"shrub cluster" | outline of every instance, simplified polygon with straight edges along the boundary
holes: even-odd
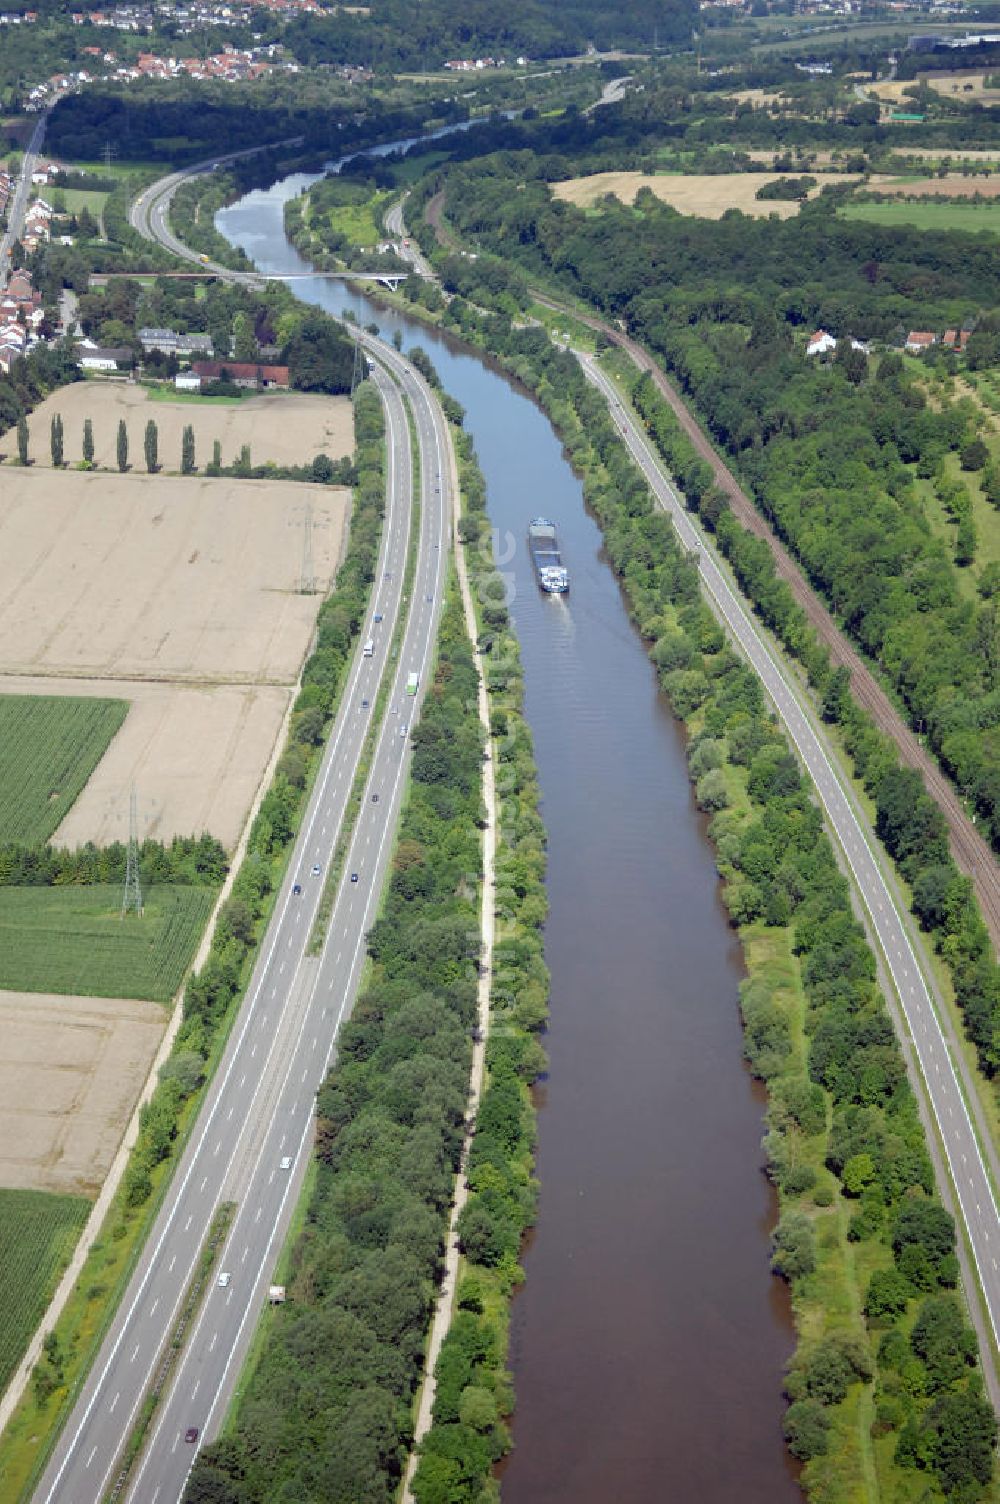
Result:
[[[547,1018],[548,975],[543,956],[542,927],[548,906],[544,888],[545,842],[530,732],[522,711],[522,680],[518,647],[507,618],[505,585],[496,571],[485,505],[485,485],[468,434],[455,432],[464,507],[461,531],[477,615],[489,701],[498,809],[494,947],[487,1071],[468,1167],[470,1195],[459,1220],[459,1238],[465,1261],[454,1318],[438,1359],[432,1427],[424,1441],[412,1489],[419,1504],[468,1504],[494,1497],[492,1466],[510,1445],[503,1419],[513,1407],[513,1392],[506,1365],[509,1300],[521,1274],[517,1261],[522,1236],[534,1219],[536,1189],[532,1174],[536,1122],[528,1088],[546,1066],[538,1036]]]

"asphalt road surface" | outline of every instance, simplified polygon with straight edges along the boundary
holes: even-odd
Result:
[[[0,290],[6,287],[10,272],[10,253],[14,243],[22,234],[32,184],[31,179],[36,166],[48,119],[48,112],[43,112],[37,122],[24,154],[20,177],[17,182],[9,208],[7,228],[0,239]]]
[[[634,414],[622,405],[614,385],[591,357],[581,357],[586,375],[608,400],[614,422],[661,505],[669,512],[683,546],[698,553],[701,578],[733,637],[761,678],[808,771],[851,872],[910,1032],[933,1115],[940,1133],[995,1339],[1000,1325],[1000,1221],[989,1176],[958,1077],[964,1066],[956,1066],[905,925],[874,854],[876,836],[847,793],[818,733],[777,660],[768,649],[752,617],[730,585],[701,533],[666,479]]]
[[[451,503],[446,429],[429,390],[404,359],[370,339],[367,344],[384,364],[373,369],[386,406],[389,459],[386,518],[378,578],[361,636],[375,643],[372,657],[356,652],[324,758],[250,986],[192,1135],[124,1299],[34,1497],[46,1504],[96,1504],[117,1478],[121,1452],[178,1316],[216,1208],[227,1200],[238,1206],[231,1228],[148,1433],[147,1446],[120,1497],[145,1504],[171,1504],[180,1498],[198,1446],[218,1433],[263,1305],[312,1145],[314,1097],[329,1065],[338,1027],[351,1010],[365,956],[364,937],[376,915],[406,779],[412,722],[428,679],[443,594]],[[321,956],[306,955],[308,940],[383,676],[391,687]],[[412,468],[403,391],[411,402],[420,455],[421,495],[418,559],[411,601],[402,600],[411,512]],[[390,659],[390,643],[399,614],[407,615],[399,656]],[[415,698],[404,688],[411,672],[421,677]],[[199,1433],[194,1444],[184,1439],[192,1427]]]

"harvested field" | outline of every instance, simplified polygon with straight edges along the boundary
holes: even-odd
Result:
[[[168,841],[175,836],[211,832],[229,851],[236,846],[246,815],[281,729],[292,691],[278,686],[220,685],[203,688],[125,682],[118,689],[132,701],[124,727],[55,835],[58,843],[71,847],[91,840],[101,845],[126,839],[128,827],[127,790],[134,784],[138,791],[140,836]]]
[[[131,383],[90,380],[73,384],[50,395],[29,417],[30,453],[36,465],[50,467],[50,424],[55,413],[63,416],[65,461],[73,465],[82,459],[83,424],[89,416],[93,424],[96,465],[117,470],[116,444],[119,419],[125,419],[128,432],[133,469],[143,468],[143,435],[149,418],[157,423],[159,461],[165,471],[179,471],[183,427],[194,427],[196,462],[201,468],[211,459],[214,440],[221,442],[223,465],[232,464],[244,444],[250,446],[252,464],[270,461],[280,465],[308,463],[321,451],[335,460],[353,452],[353,417],[349,398],[302,393],[265,393],[223,405],[188,397],[183,400],[153,400],[148,389]],[[13,431],[0,440],[0,450],[10,455],[15,451]]]
[[[130,704],[125,722],[55,833],[55,843],[72,847],[91,841],[101,846],[128,839],[129,791],[134,783],[138,793],[139,835],[169,842],[172,837],[211,832],[229,851],[235,846],[264,769],[278,738],[292,691],[285,687],[244,685],[187,686],[124,680],[115,682],[114,691]],[[108,689],[108,681],[0,678],[0,695],[8,690],[29,695],[68,696],[99,694]]]
[[[932,70],[919,74],[917,81],[925,84],[937,93],[950,97],[956,96],[964,101],[974,100],[981,103],[996,103],[1000,98],[1000,89],[986,87],[986,80],[995,70],[940,71]],[[894,81],[887,80],[864,86],[868,92],[897,105],[913,106],[913,101],[905,95],[905,90],[914,86],[914,80]]]
[[[181,984],[214,903],[216,890],[210,887],[158,884],[144,891],[144,914],[120,918],[122,891],[118,883],[43,887],[0,887],[0,987],[17,991],[170,1002]]]
[[[650,175],[637,172],[605,172],[553,184],[553,196],[582,207],[590,207],[606,194],[610,194],[631,205],[641,188],[648,188],[660,199],[682,212],[709,218],[720,218],[726,210],[736,208],[749,215],[760,216],[776,213],[782,218],[798,214],[798,201],[758,200],[755,195],[764,184],[792,174],[768,173],[741,173],[710,175]],[[859,181],[855,174],[830,174],[820,177],[810,196],[816,196],[824,185]]]
[[[47,841],[72,806],[124,720],[129,707],[125,701],[94,698],[39,696],[20,693],[0,696],[0,840],[36,844]]]
[[[318,608],[339,559],[348,492],[293,483],[66,472],[57,475],[35,468],[7,471],[0,500],[0,674],[211,683],[294,683],[309,644]],[[305,508],[313,507],[312,547],[316,594],[300,595]]]
[[[0,1063],[0,1183],[8,1187],[94,1196],[102,1183],[147,1076],[167,1022],[167,1010],[149,1002],[0,992],[0,1026],[5,1044]]]
[[[942,177],[935,177],[900,179],[872,178],[872,184],[880,193],[910,197],[941,196],[959,199],[977,196],[994,198],[1000,195],[1000,176],[966,175],[959,173],[949,173]]]
[[[43,1314],[63,1269],[68,1262],[91,1207],[84,1198],[27,1190],[0,1190],[0,1305],[5,1317],[0,1332],[0,1392],[5,1390]]]

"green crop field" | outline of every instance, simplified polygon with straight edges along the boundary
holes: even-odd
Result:
[[[0,1310],[4,1311],[0,1329],[0,1393],[6,1388],[34,1331],[40,1321],[63,1268],[67,1264],[90,1209],[90,1203],[83,1198],[32,1191],[0,1189]]]
[[[15,990],[169,1001],[177,991],[209,915],[216,891],[203,886],[157,885],[145,893],[145,915],[120,918],[121,887],[110,885],[46,887],[0,887],[0,987]]]
[[[77,697],[2,695],[0,699],[0,842],[45,843],[66,815],[124,720],[128,711],[128,701]]]
[[[986,232],[993,236],[1000,236],[1000,203],[974,204],[953,201],[948,203],[918,202],[878,203],[851,203],[839,210],[840,217],[887,225],[910,225],[923,230],[960,230],[972,232]]]

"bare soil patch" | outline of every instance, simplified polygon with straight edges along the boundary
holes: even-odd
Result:
[[[774,173],[739,173],[712,175],[652,175],[635,172],[605,172],[553,184],[553,195],[581,207],[590,207],[606,194],[611,194],[628,204],[633,204],[640,189],[648,188],[660,199],[682,212],[709,218],[720,218],[726,210],[736,208],[749,215],[764,216],[775,213],[784,218],[798,213],[798,201],[758,200],[755,195],[762,186],[790,174]],[[816,196],[824,185],[859,181],[857,175],[829,173],[820,178],[810,196]]]
[[[292,690],[283,686],[233,685],[193,686],[125,680],[116,682],[115,693],[131,702],[128,717],[53,837],[54,843],[73,847],[91,840],[99,845],[128,840],[129,792],[133,782],[138,792],[139,835],[163,840],[209,831],[231,851],[238,840],[246,814],[278,738]],[[77,695],[106,693],[109,681],[0,676],[0,693]]]
[[[317,611],[340,556],[348,492],[283,482],[64,472],[12,469],[5,472],[0,499],[0,674],[290,685],[296,678],[311,637]],[[306,509],[311,506],[315,594],[300,594]]]
[[[5,1044],[0,1060],[0,1184],[15,1189],[35,1189],[93,1196],[101,1186],[148,1073],[167,1022],[167,1010],[153,1003],[0,991],[0,1026]]]
[[[148,389],[131,383],[88,380],[63,388],[49,396],[29,417],[30,453],[36,466],[50,466],[50,419],[59,412],[64,423],[64,453],[67,464],[81,462],[84,421],[92,419],[96,466],[117,469],[116,448],[119,419],[125,419],[133,467],[143,467],[143,435],[149,418],[158,425],[158,461],[166,472],[180,470],[182,433],[187,424],[194,428],[196,463],[201,469],[211,460],[214,441],[220,441],[223,465],[234,463],[244,445],[250,445],[252,464],[271,462],[281,465],[308,463],[321,451],[335,460],[353,451],[353,420],[350,399],[305,393],[264,393],[232,402],[153,400]],[[0,440],[0,445],[10,456],[16,451],[12,432]]]

